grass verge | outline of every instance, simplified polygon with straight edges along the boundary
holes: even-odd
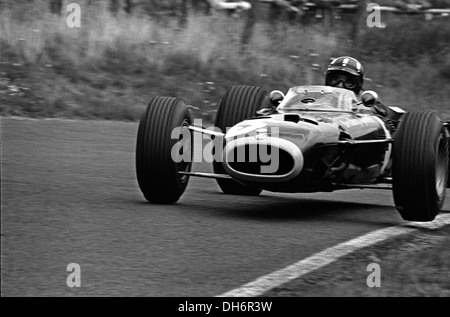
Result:
[[[151,97],[155,95],[164,95],[182,98],[193,107],[194,116],[213,121],[219,98],[233,84],[247,84],[261,86],[267,90],[280,89],[286,91],[289,87],[302,84],[323,84],[325,70],[330,58],[346,54],[359,58],[365,65],[367,77],[365,88],[377,91],[385,103],[399,105],[408,110],[423,109],[435,110],[450,119],[450,41],[447,36],[450,32],[450,25],[445,21],[424,22],[413,17],[386,18],[388,27],[384,29],[370,29],[362,25],[359,42],[355,43],[349,40],[349,25],[338,21],[332,29],[316,24],[305,26],[285,24],[269,24],[261,20],[256,24],[249,45],[242,45],[240,37],[246,21],[219,15],[207,16],[191,14],[185,27],[180,29],[175,18],[160,19],[156,21],[145,15],[111,15],[107,10],[82,6],[83,14],[80,28],[68,28],[65,16],[52,15],[32,7],[25,9],[18,6],[0,13],[0,115],[20,115],[36,117],[73,117],[94,119],[137,120]]]
[[[437,297],[450,297],[450,251],[448,247],[450,243],[450,225],[438,231],[431,231],[423,230],[413,235],[408,235],[385,242],[379,245],[360,250],[316,272],[311,273],[299,279],[267,292],[264,296],[285,297],[299,296],[342,297],[422,297],[426,296]],[[375,287],[371,288],[367,286],[367,279],[372,272],[367,271],[367,266],[372,263],[380,264],[381,280],[381,287]]]

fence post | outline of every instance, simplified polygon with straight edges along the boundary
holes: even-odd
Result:
[[[125,5],[124,9],[127,14],[131,14],[133,9],[133,4],[131,0],[125,0]]]
[[[358,42],[361,28],[362,26],[362,21],[365,15],[365,13],[367,6],[367,0],[358,0],[357,5],[356,12],[353,18],[353,24],[350,35],[353,42],[355,44]]]
[[[241,39],[241,43],[244,47],[245,46],[249,43],[252,37],[253,33],[254,26],[256,21],[256,15],[255,11],[257,10],[257,0],[246,0],[252,5],[251,9],[247,10],[245,13],[245,20],[242,34]]]
[[[110,12],[111,12],[115,15],[117,14],[120,8],[119,0],[110,0],[110,2],[109,6]]]
[[[181,0],[181,4],[180,13],[178,24],[180,28],[185,28],[187,23],[188,15],[188,0]]]
[[[51,0],[49,4],[50,4],[50,11],[51,13],[60,15],[62,12],[62,0]]]

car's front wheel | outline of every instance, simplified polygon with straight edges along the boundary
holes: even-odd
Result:
[[[141,118],[138,130],[136,149],[136,169],[138,184],[144,196],[149,202],[165,204],[175,203],[184,192],[190,177],[179,172],[190,172],[192,159],[191,135],[186,126],[191,125],[192,119],[184,102],[180,99],[168,97],[155,97],[150,102],[145,112]],[[177,143],[176,152],[174,149]]]
[[[449,171],[448,147],[447,140],[443,124],[439,117],[434,112],[428,111],[406,113],[396,133],[393,149],[393,192],[395,204],[400,214],[404,220],[415,221],[432,221],[439,212],[444,202],[447,184],[447,179]]]

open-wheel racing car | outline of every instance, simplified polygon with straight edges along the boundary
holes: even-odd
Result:
[[[389,107],[386,116],[376,115],[372,107],[378,102],[376,93],[368,91],[362,94],[359,101],[355,94],[348,90],[326,86],[299,86],[291,88],[286,95],[276,90],[268,94],[263,88],[251,86],[232,86],[219,101],[214,130],[194,125],[186,103],[178,98],[160,96],[152,98],[140,121],[137,138],[136,157],[137,180],[144,197],[150,202],[163,204],[176,203],[185,190],[190,176],[215,178],[223,193],[238,195],[258,195],[263,190],[288,193],[327,192],[344,189],[367,188],[392,189],[395,205],[403,219],[411,221],[432,221],[441,210],[450,181],[449,155],[450,123],[443,122],[434,111],[405,112],[400,107]],[[191,137],[194,132],[212,137],[213,173],[192,172],[193,145]]]

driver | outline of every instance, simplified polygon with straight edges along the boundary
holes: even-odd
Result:
[[[360,62],[356,59],[348,56],[343,56],[335,59],[329,64],[326,75],[325,81],[325,85],[347,89],[353,91],[358,98],[363,91],[364,75],[364,68]],[[373,107],[375,113],[386,118],[387,112],[386,107],[382,103],[378,102]]]

